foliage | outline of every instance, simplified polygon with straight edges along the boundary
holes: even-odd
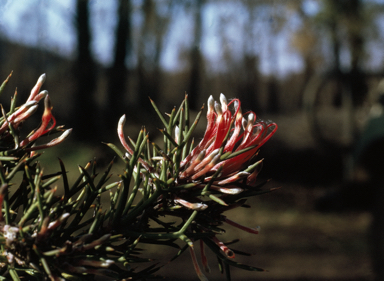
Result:
[[[22,106],[16,107],[16,93],[12,101],[11,108],[0,120],[0,141],[1,145],[0,162],[0,202],[2,209],[0,216],[0,264],[2,280],[27,278],[31,280],[93,280],[98,277],[119,280],[125,279],[134,280],[155,277],[154,273],[163,265],[151,263],[137,270],[137,263],[151,262],[151,258],[142,257],[139,245],[143,243],[166,245],[180,250],[174,258],[189,249],[196,272],[201,280],[207,280],[198,265],[194,250],[195,241],[200,243],[204,268],[209,272],[204,247],[208,247],[217,257],[220,267],[230,281],[230,266],[256,271],[263,269],[238,263],[234,259],[236,251],[231,249],[217,237],[225,233],[223,225],[228,224],[251,233],[258,233],[257,229],[245,227],[227,218],[223,213],[233,208],[245,206],[246,198],[269,191],[261,188],[264,183],[256,184],[256,178],[262,166],[262,161],[256,159],[258,149],[270,138],[277,128],[275,123],[256,122],[256,115],[252,112],[242,114],[239,100],[235,99],[228,103],[224,95],[220,95],[220,103],[214,101],[212,97],[208,98],[207,127],[203,140],[194,147],[192,133],[202,114],[202,109],[196,119],[190,124],[187,95],[180,107],[165,118],[152,102],[165,128],[161,131],[164,137],[163,147],[150,142],[145,127],[141,130],[137,139],[126,142],[123,131],[125,116],[121,117],[118,126],[118,135],[125,150],[125,153],[112,143],[107,144],[126,164],[119,181],[110,183],[113,161],[100,176],[93,161],[79,167],[80,176],[70,185],[64,163],[59,159],[61,169],[57,173],[45,175],[37,151],[61,143],[72,131],[56,125],[47,91],[38,92],[46,77],[41,75],[29,98]],[[26,122],[44,97],[44,110],[40,126],[22,140],[23,131],[21,125]],[[39,140],[56,133],[62,134],[45,144],[38,144]],[[58,188],[53,184],[62,179],[63,194],[58,194]],[[102,195],[110,196],[110,205],[102,206]],[[8,82],[9,76],[1,86],[0,92]],[[173,223],[167,218],[176,218]],[[181,248],[179,241],[185,243]]]

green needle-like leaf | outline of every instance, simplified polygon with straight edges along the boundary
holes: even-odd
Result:
[[[6,79],[7,80],[4,80],[0,87],[0,95],[1,95],[4,89],[8,83],[10,78],[11,78],[12,74],[12,72],[11,72]]]
[[[149,98],[151,103],[159,117],[165,127],[169,126],[168,125],[168,122],[165,120],[163,116],[160,112],[153,100]]]

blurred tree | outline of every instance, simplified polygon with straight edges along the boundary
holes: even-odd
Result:
[[[172,1],[164,1],[162,2],[150,0],[145,0],[142,8],[144,20],[141,28],[138,51],[137,57],[138,57],[137,71],[138,85],[138,101],[140,109],[152,110],[151,105],[148,101],[148,97],[157,102],[161,94],[161,86],[162,74],[160,64],[161,56],[164,48],[165,35],[168,29],[170,18],[170,14],[169,14],[172,3]]]
[[[303,10],[303,4],[301,0],[297,2],[291,3],[291,9],[297,11],[298,16],[301,18],[302,22],[301,26],[293,33],[290,44],[296,50],[300,53],[303,59],[304,63],[304,68],[302,74],[302,82],[299,91],[299,95],[302,96],[308,81],[315,74],[316,70],[324,61],[323,57],[321,50],[321,43],[320,45],[321,37],[317,33],[315,25],[313,23],[313,18],[309,15]],[[335,51],[337,56],[339,53],[339,48],[337,44]],[[335,62],[336,63],[339,68],[339,61]]]
[[[344,19],[347,30],[347,41],[349,46],[351,59],[350,61],[349,82],[353,101],[355,105],[361,105],[368,91],[368,88],[362,68],[362,62],[365,56],[365,47],[366,39],[364,33],[365,28],[372,25],[371,19],[365,17],[364,12],[363,4],[361,0],[350,0],[348,1],[344,0],[342,4],[341,10],[344,10]],[[333,1],[337,3],[340,1]]]
[[[258,97],[260,82],[260,75],[258,67],[259,67],[259,59],[257,55],[251,54],[243,53],[243,58],[241,64],[241,68],[238,74],[237,81],[237,91],[238,91],[237,95],[243,102],[243,103],[248,106],[244,108],[256,108],[256,111],[260,111],[260,106],[257,99]]]
[[[115,127],[109,124],[116,124],[119,118],[125,111],[126,107],[123,101],[125,100],[125,95],[127,92],[127,85],[129,80],[127,67],[126,66],[126,60],[127,56],[131,51],[132,45],[131,40],[131,31],[132,27],[131,20],[131,5],[130,0],[118,0],[117,21],[117,26],[115,35],[114,52],[114,57],[112,66],[108,70],[107,76],[108,82],[105,109],[105,113],[106,130],[109,132],[115,131]]]
[[[260,2],[247,0],[249,1],[243,1],[247,11],[247,14],[244,18],[245,22],[243,25],[243,31],[244,37],[242,49],[242,57],[240,74],[237,79],[238,89],[238,96],[244,103],[250,107],[255,108],[255,111],[260,111],[260,104],[258,101],[260,82],[259,63],[259,57],[256,55],[258,46],[254,43],[257,42],[257,33],[254,26],[257,15]],[[269,101],[274,101],[277,107],[276,97],[268,95]],[[274,95],[276,92],[270,92]]]
[[[97,129],[98,129],[97,124],[98,120],[95,117],[97,112],[94,95],[96,88],[96,65],[91,54],[91,36],[89,18],[89,0],[77,0],[75,17],[77,41],[77,55],[73,67],[73,75],[76,86],[73,104],[74,104],[74,114],[72,114],[72,120],[71,122],[74,129],[74,136],[80,140],[90,142],[95,141],[98,134]]]
[[[362,69],[362,62],[365,56],[365,42],[369,40],[366,31],[368,29],[373,28],[375,16],[371,13],[367,13],[367,9],[361,0],[341,0],[337,1],[329,0],[320,1],[319,12],[314,15],[310,15],[304,12],[303,7],[306,1],[298,1],[290,6],[295,8],[302,21],[301,27],[294,34],[292,44],[302,55],[304,59],[305,65],[304,75],[307,77],[313,74],[316,63],[320,61],[315,53],[319,53],[319,47],[327,40],[326,44],[330,45],[331,63],[331,67],[335,77],[339,77],[340,82],[348,83],[351,93],[354,105],[361,104],[367,92],[367,87],[364,75]],[[341,104],[341,87],[339,84],[334,102],[336,106]],[[342,65],[342,51],[345,55],[346,50],[349,54],[349,62]],[[329,57],[329,53],[324,55]]]
[[[317,134],[316,139],[320,140],[327,146],[334,146],[333,141],[326,141],[323,137],[322,127],[314,123],[319,123],[315,115],[314,107],[317,100],[323,98],[323,102],[329,99],[333,102],[326,105],[339,107],[339,111],[343,117],[344,147],[348,152],[358,133],[355,108],[362,105],[368,93],[367,74],[363,67],[366,52],[365,48],[367,43],[375,38],[370,30],[375,28],[375,23],[377,12],[367,8],[367,4],[360,0],[343,0],[337,1],[325,0],[320,2],[318,12],[309,16],[303,12],[304,1],[299,2],[297,6],[302,19],[302,26],[306,33],[312,33],[317,38],[310,43],[311,36],[299,36],[303,43],[294,45],[303,53],[306,48],[302,48],[307,44],[309,48],[313,45],[329,47],[323,48],[324,58],[330,57],[325,78],[315,76],[308,84],[305,96],[307,112],[310,113],[313,132]],[[318,84],[316,91],[312,86],[317,84]],[[337,143],[335,149],[341,149]],[[327,95],[326,99],[322,97]]]
[[[338,1],[326,0],[324,3],[324,7],[319,16],[320,21],[329,31],[334,57],[334,69],[335,75],[341,75],[340,50],[344,35],[346,38],[346,44],[348,47],[350,54],[350,59],[349,78],[346,82],[350,84],[351,94],[355,105],[360,104],[362,101],[367,91],[367,87],[360,66],[364,52],[364,39],[363,32],[367,24],[363,17],[361,0],[344,0]],[[341,95],[339,88],[339,93],[336,97],[336,104],[340,104]]]
[[[189,90],[188,93],[191,98],[189,99],[190,103],[190,107],[193,109],[198,110],[200,106],[199,94],[201,93],[202,89],[204,73],[204,63],[200,47],[201,47],[201,43],[203,34],[203,23],[202,12],[204,5],[205,0],[196,0],[194,3],[194,39],[191,51],[190,58],[191,67],[190,72]]]

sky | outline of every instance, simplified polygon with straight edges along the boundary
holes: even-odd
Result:
[[[235,59],[245,52],[252,52],[260,56],[260,71],[265,74],[275,73],[282,75],[292,72],[299,72],[303,66],[303,61],[300,55],[292,49],[290,43],[289,32],[275,32],[273,28],[275,24],[273,14],[262,12],[263,6],[258,12],[257,19],[252,21],[254,25],[249,34],[241,34],[239,30],[244,31],[249,23],[249,11],[243,6],[231,1],[227,1],[220,5],[213,3],[206,4],[203,13],[204,36],[200,47],[212,71],[219,71],[226,68],[221,59],[225,51],[229,51]],[[75,13],[75,0],[28,0],[1,0],[0,5],[0,35],[12,41],[31,46],[47,49],[69,58],[74,57],[76,41],[73,17]],[[116,25],[116,1],[90,0],[92,35],[92,52],[96,60],[107,67],[111,63],[113,50],[114,32]],[[164,53],[161,60],[162,68],[168,71],[176,71],[185,67],[186,63],[182,61],[180,54],[192,45],[193,26],[191,13],[183,9],[175,10],[171,22]],[[317,0],[306,0],[302,9],[309,15],[316,14],[319,8]],[[300,24],[294,14],[287,23],[287,30],[295,29]],[[245,47],[242,40],[242,36],[252,36],[254,44]],[[141,20],[139,13],[135,13],[133,19],[134,25],[138,25]],[[378,44],[370,46],[376,53],[383,55]],[[142,0],[132,0],[136,10],[141,4]],[[224,32],[226,36],[225,42],[219,32]],[[344,61],[348,61],[348,53],[344,53]],[[285,12],[277,9],[275,13]],[[376,58],[373,62],[381,61]]]

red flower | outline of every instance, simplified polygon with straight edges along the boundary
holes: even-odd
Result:
[[[165,151],[153,144],[155,152],[151,155],[149,148],[145,154],[138,150],[145,142],[141,138],[134,144],[137,150],[132,149],[125,139],[123,129],[125,121],[125,116],[121,117],[118,126],[118,137],[128,153],[122,157],[132,159],[136,154],[137,160],[146,172],[140,173],[144,182],[146,181],[154,190],[162,189],[162,193],[156,201],[154,209],[164,211],[164,214],[170,214],[181,217],[186,224],[183,228],[183,234],[191,238],[189,248],[195,270],[200,280],[207,280],[198,264],[192,242],[196,236],[200,239],[201,257],[205,270],[209,271],[204,245],[212,249],[219,258],[235,259],[235,253],[216,236],[221,230],[217,227],[224,223],[256,235],[260,229],[247,227],[231,220],[221,213],[243,205],[246,201],[243,197],[252,196],[260,192],[255,182],[262,165],[262,160],[256,160],[258,149],[277,131],[277,124],[270,122],[256,121],[256,114],[251,111],[242,114],[240,99],[233,99],[228,103],[226,97],[221,93],[220,103],[215,101],[211,95],[208,100],[207,125],[204,136],[198,145],[179,163],[174,163],[181,151],[185,149],[190,135],[190,131],[181,132],[179,128],[175,126],[174,138],[170,135],[174,125],[175,111],[170,114],[170,120],[168,124],[158,111],[164,125],[169,128],[162,131],[166,140],[173,144],[174,148],[167,144]],[[178,122],[183,125],[181,108]],[[256,268],[252,267],[252,270],[263,270]],[[167,236],[168,230],[162,235]]]
[[[255,165],[255,157],[259,148],[274,134],[278,126],[274,123],[268,123],[261,121],[257,122],[255,113],[251,111],[242,114],[240,99],[234,99],[228,103],[225,96],[220,94],[220,103],[215,101],[211,95],[208,100],[207,125],[203,139],[181,163],[181,170],[179,180],[180,182],[208,182],[213,174],[222,166],[222,169],[211,188],[215,189],[224,193],[236,193],[242,191],[238,189],[231,191],[222,187],[246,179],[247,185],[253,186],[257,175],[260,170],[260,166]]]
[[[15,111],[7,116],[2,108],[2,113],[4,117],[4,121],[0,125],[0,140],[7,139],[10,133],[10,127],[15,130],[19,129],[20,125],[26,121],[32,114],[36,112],[39,102],[44,98],[44,112],[41,119],[41,125],[37,129],[30,133],[28,137],[27,137],[19,143],[15,143],[16,148],[27,146],[26,151],[33,151],[53,146],[59,144],[70,134],[72,129],[65,130],[61,136],[50,141],[49,143],[38,146],[27,147],[30,143],[36,140],[43,135],[46,134],[54,129],[56,125],[56,121],[52,113],[52,107],[48,93],[46,90],[39,92],[41,87],[45,81],[47,75],[43,74],[39,78],[36,84],[33,88],[25,104],[15,109]],[[5,82],[8,82],[10,75]],[[16,91],[14,99],[18,93]]]
[[[179,172],[172,184],[179,186],[190,183],[193,189],[207,189],[207,184],[216,172],[215,179],[208,187],[212,191],[227,194],[238,194],[242,192],[244,185],[251,187],[256,186],[256,178],[262,166],[262,160],[256,161],[257,150],[277,131],[277,124],[270,122],[256,121],[256,114],[251,111],[242,114],[240,99],[234,99],[228,103],[226,98],[222,93],[218,104],[211,95],[208,100],[207,125],[203,140],[181,161]],[[180,189],[179,196],[174,196],[174,202],[189,209],[198,210],[203,210],[207,207],[197,199],[192,203],[183,198],[190,189]],[[126,119],[124,114],[119,120],[118,129],[118,137],[128,153],[128,158],[133,155],[134,151],[126,141],[124,136],[123,127]],[[147,171],[158,178],[161,172],[160,166],[153,165],[153,163],[138,156],[138,160]],[[175,144],[179,143],[179,128],[175,126]],[[227,204],[211,194],[222,206]],[[164,153],[160,158],[165,157]]]

